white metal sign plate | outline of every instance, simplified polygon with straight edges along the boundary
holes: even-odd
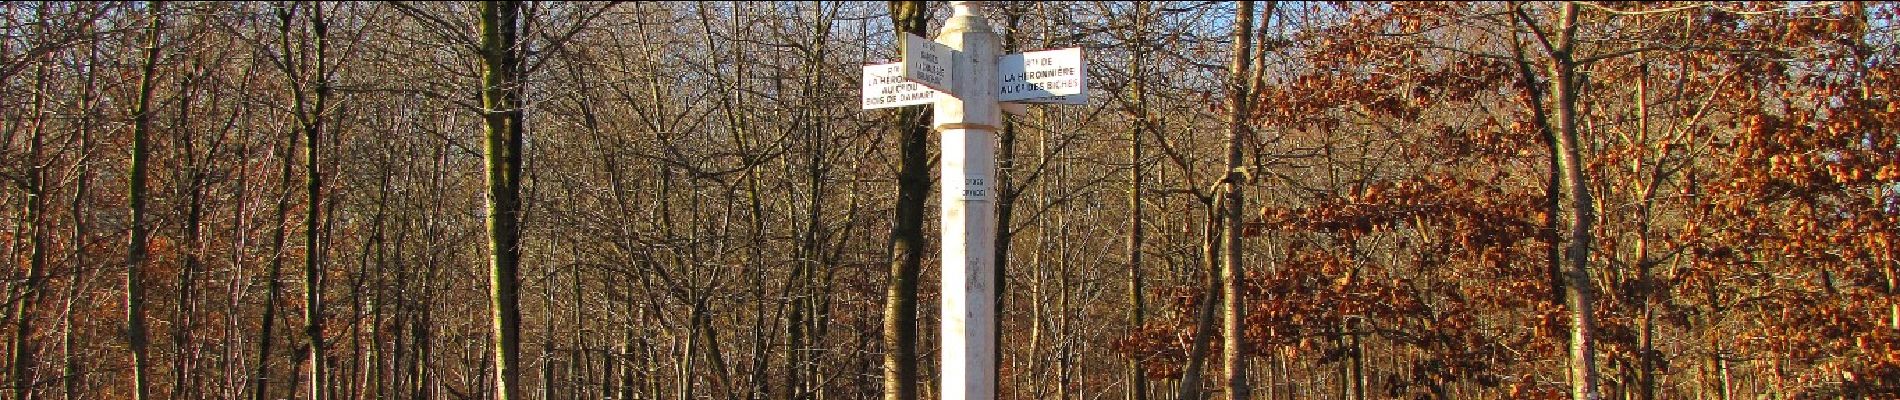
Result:
[[[954,51],[947,46],[911,33],[905,33],[902,47],[903,59],[901,66],[903,78],[936,90],[954,95],[951,89],[952,72],[951,68]]]
[[[930,104],[946,96],[942,93],[917,83],[907,81],[902,74],[900,63],[867,65],[863,67],[863,85],[861,99],[863,109],[875,109]]]
[[[1045,101],[1031,100],[1056,97],[1081,95],[1086,92],[1086,66],[1081,47],[1029,52],[1002,56],[998,66],[998,75],[1001,82],[1000,101],[1006,101],[1071,104],[1086,103],[1086,97],[1082,96],[1080,103],[1075,103],[1073,99]]]

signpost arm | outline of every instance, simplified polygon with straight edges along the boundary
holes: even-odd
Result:
[[[982,3],[977,1],[952,1],[953,12],[936,41],[956,50],[951,69],[953,97],[941,98],[934,110],[934,125],[941,135],[942,157],[942,219],[943,291],[941,313],[942,361],[941,398],[947,400],[993,400],[995,391],[996,351],[994,240],[996,203],[992,183],[995,167],[994,147],[996,127],[1002,125],[996,62],[1001,51],[999,38],[985,19],[975,13]]]

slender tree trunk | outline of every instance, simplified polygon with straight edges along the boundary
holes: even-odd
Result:
[[[1564,235],[1558,231],[1558,221],[1564,212],[1564,179],[1562,175],[1562,165],[1557,165],[1560,152],[1556,146],[1556,130],[1550,127],[1550,109],[1545,107],[1545,92],[1537,80],[1537,75],[1524,51],[1524,43],[1512,35],[1511,49],[1518,72],[1518,85],[1524,88],[1524,103],[1531,111],[1531,118],[1550,155],[1545,164],[1545,196],[1543,200],[1543,218],[1539,235],[1550,246],[1545,246],[1545,278],[1550,283],[1549,303],[1564,303],[1564,278]],[[1512,26],[1531,22],[1512,19]]]
[[[386,209],[389,201],[387,197],[390,190],[391,165],[386,162],[382,167],[382,182],[379,194],[379,211],[374,223],[374,234],[375,270],[371,281],[375,288],[370,301],[370,331],[371,343],[369,358],[371,379],[369,392],[377,399],[388,399],[393,397],[389,389],[395,381],[388,374],[390,360],[401,360],[399,355],[392,359],[384,348],[386,342],[393,352],[401,346],[395,338],[387,335],[384,326],[384,314],[387,302],[385,297],[389,284],[386,279],[388,260],[387,249],[389,245],[385,237]],[[401,240],[400,233],[397,240]]]
[[[581,395],[586,392],[583,385],[594,381],[592,372],[593,366],[589,348],[590,343],[589,339],[585,334],[585,322],[583,312],[584,301],[583,294],[587,291],[580,269],[576,268],[571,275],[573,280],[570,293],[573,302],[571,315],[574,321],[571,333],[574,337],[575,361],[579,365],[569,370],[575,383],[570,391],[569,398],[575,400],[582,399]]]
[[[413,400],[427,400],[433,385],[427,361],[434,357],[432,337],[429,332],[432,313],[428,308],[428,295],[424,294],[420,314],[411,320],[410,332],[412,345],[415,349],[414,354],[410,359],[407,373],[409,377],[408,397]],[[426,285],[423,290],[428,290]]]
[[[1241,251],[1243,230],[1245,226],[1243,196],[1245,179],[1241,173],[1243,143],[1249,134],[1249,100],[1248,79],[1250,75],[1254,5],[1252,0],[1245,0],[1237,4],[1232,63],[1230,67],[1230,112],[1226,176],[1224,183],[1226,231],[1224,239],[1225,243],[1223,276],[1223,363],[1225,367],[1228,398],[1236,400],[1249,399],[1250,388],[1247,381],[1247,350],[1244,338],[1245,302],[1244,296],[1245,274]]]
[[[202,243],[202,227],[204,194],[200,182],[193,182],[190,189],[185,226],[185,243],[193,248],[186,251],[179,282],[176,310],[178,321],[174,327],[173,340],[176,352],[172,399],[190,399],[195,388],[193,337],[197,310],[195,306],[196,296],[197,270],[200,266],[200,256],[203,252]]]
[[[1177,400],[1199,400],[1203,398],[1204,367],[1215,329],[1216,310],[1221,298],[1222,278],[1219,272],[1222,237],[1222,221],[1224,212],[1217,201],[1212,198],[1204,198],[1206,217],[1202,243],[1204,292],[1196,322],[1196,328],[1178,389]]]
[[[695,299],[686,324],[685,342],[680,351],[676,387],[676,392],[679,400],[693,400],[694,396],[696,370],[698,349],[703,345],[700,340],[698,320],[704,311],[702,306],[703,302]]]
[[[1561,167],[1558,160],[1560,151],[1558,147],[1555,131],[1546,123],[1540,122],[1550,156],[1546,161],[1545,191],[1543,201],[1544,213],[1540,221],[1542,228],[1541,235],[1548,244],[1545,249],[1545,260],[1550,299],[1552,304],[1564,304],[1568,291],[1563,256],[1563,235],[1560,229],[1561,221],[1563,188]],[[1534,102],[1542,102],[1542,95],[1534,95]],[[1543,114],[1541,104],[1537,106],[1539,116]]]
[[[251,396],[252,400],[269,400],[270,360],[274,339],[274,330],[279,299],[282,289],[282,279],[281,275],[288,233],[288,214],[291,179],[295,164],[293,152],[297,145],[299,135],[288,135],[286,143],[279,153],[282,162],[279,171],[279,181],[283,187],[283,192],[279,194],[275,208],[275,221],[273,227],[272,257],[266,273],[266,299],[261,316],[261,328],[258,335],[259,349],[252,381]]]
[[[924,208],[930,185],[927,145],[929,128],[923,119],[930,114],[926,107],[913,106],[901,108],[896,117],[897,129],[900,136],[901,166],[898,178],[898,194],[891,243],[890,275],[887,288],[883,328],[884,346],[884,400],[914,400],[918,398],[917,353],[917,291],[923,253],[927,248],[922,231]],[[924,1],[891,1],[890,5],[892,21],[900,33],[925,34],[927,11]]]
[[[47,202],[44,138],[47,79],[43,63],[35,73],[38,89],[34,90],[28,156],[30,164],[26,185],[27,195],[24,221],[28,226],[28,253],[25,280],[12,312],[13,332],[12,341],[8,346],[8,360],[11,367],[13,399],[30,400],[36,396],[34,373],[37,368],[35,356],[38,347],[31,338],[33,329],[33,310],[43,293],[46,256],[47,225],[44,215]]]
[[[72,265],[85,265],[85,250],[89,241],[85,227],[85,190],[91,186],[91,160],[88,156],[94,143],[91,128],[91,117],[93,113],[93,74],[88,71],[85,75],[85,92],[80,101],[80,145],[78,151],[82,155],[74,168],[74,181],[72,185],[72,259]],[[61,383],[61,400],[71,400],[78,397],[82,383],[82,362],[71,353],[74,342],[74,321],[72,317],[72,303],[76,303],[85,284],[85,271],[72,266],[66,288],[66,305],[61,314],[61,324],[65,324],[65,330],[59,334],[59,351],[61,358],[61,371],[58,376]],[[87,61],[91,61],[91,53],[87,53]]]
[[[623,340],[619,348],[621,355],[619,359],[621,363],[619,384],[618,399],[633,399],[640,385],[634,381],[637,373],[642,372],[632,361],[627,359],[632,357],[633,348],[629,340]],[[656,379],[648,379],[649,383]]]
[[[1146,60],[1146,47],[1134,48],[1134,58],[1130,65],[1130,95],[1135,122],[1128,135],[1129,181],[1127,200],[1129,211],[1127,241],[1127,300],[1129,304],[1126,316],[1129,333],[1138,330],[1145,324],[1144,279],[1142,270],[1143,216],[1142,194],[1143,190],[1143,153],[1141,138],[1149,124],[1143,80],[1143,64]],[[1139,354],[1130,354],[1126,364],[1129,387],[1126,400],[1147,400],[1149,385],[1142,367],[1143,357]],[[1137,35],[1136,46],[1146,46],[1144,24],[1150,3],[1136,3],[1133,20]]]
[[[71,203],[73,261],[67,291],[67,299],[62,314],[64,328],[61,335],[62,369],[62,400],[72,400],[78,397],[84,378],[82,361],[74,355],[75,335],[74,305],[78,300],[85,282],[86,271],[79,267],[88,265],[89,232],[87,223],[88,209],[87,196],[92,176],[90,158],[83,155],[76,163],[74,188]],[[77,148],[80,154],[91,155],[92,129],[95,108],[96,70],[89,69],[85,74],[85,86],[81,89],[79,130]],[[97,44],[91,44],[87,51],[87,65],[96,65]]]
[[[71,287],[67,291],[67,299],[61,312],[63,329],[60,336],[62,365],[61,376],[62,400],[72,400],[78,398],[81,386],[83,386],[83,365],[74,355],[75,331],[73,314],[76,302],[82,287],[85,283],[79,273],[75,273],[70,282]],[[84,256],[74,256],[75,261],[83,261]],[[84,231],[80,228],[75,228],[76,231]],[[81,220],[75,220],[76,224]]]
[[[342,388],[345,393],[344,399],[360,399],[364,391],[368,388],[367,375],[364,374],[365,366],[362,342],[362,325],[366,312],[364,308],[364,289],[368,274],[369,246],[374,246],[377,239],[372,231],[363,248],[359,250],[358,267],[353,275],[349,286],[350,296],[349,341],[350,354],[348,369],[341,375],[350,381]],[[370,222],[373,227],[377,222],[373,216]]]
[[[1557,157],[1571,212],[1568,216],[1569,240],[1566,252],[1567,299],[1572,315],[1570,351],[1573,399],[1594,400],[1600,398],[1597,390],[1598,374],[1595,365],[1593,308],[1594,304],[1594,289],[1590,280],[1589,259],[1594,240],[1595,206],[1581,156],[1579,133],[1577,125],[1577,65],[1573,58],[1572,47],[1576,29],[1576,4],[1563,3],[1558,36],[1550,67],[1554,86],[1553,97],[1556,101],[1558,134],[1556,143]]]
[[[1554,304],[1564,304],[1566,288],[1561,245],[1563,241],[1559,229],[1561,210],[1562,185],[1555,128],[1551,127],[1549,113],[1544,104],[1545,94],[1528,59],[1521,41],[1513,37],[1511,49],[1515,58],[1519,85],[1523,90],[1523,101],[1532,113],[1533,123],[1550,155],[1546,162],[1545,193],[1543,199],[1544,212],[1541,221],[1540,235],[1547,244],[1545,255],[1546,271],[1550,289],[1549,300]],[[1529,22],[1514,19],[1513,24]]]
[[[290,84],[294,116],[304,140],[305,197],[304,234],[304,335],[307,341],[310,381],[309,400],[324,400],[330,392],[328,364],[325,354],[327,346],[324,336],[323,255],[319,232],[322,219],[320,149],[329,92],[327,57],[327,26],[322,2],[311,2],[310,33],[314,42],[314,54],[296,54],[292,39],[292,27],[298,3],[278,8],[280,41],[283,57],[280,64]],[[305,68],[301,59],[314,59],[313,68]],[[306,91],[305,83],[314,80],[314,90]]]
[[[814,276],[825,256],[822,242],[824,226],[823,215],[827,154],[830,150],[824,130],[820,122],[807,120],[804,124],[807,154],[804,179],[809,191],[805,206],[805,213],[798,251],[799,257],[787,284],[790,310],[787,320],[787,348],[784,392],[787,399],[800,400],[809,398],[817,380],[818,364],[813,350],[822,344],[815,332],[818,320],[812,318],[820,301]],[[816,95],[821,89],[819,75],[826,62],[825,48],[821,46],[805,60],[802,90],[808,95]],[[830,38],[831,21],[821,18],[814,28],[821,40]],[[817,112],[815,108],[807,107],[799,111],[808,119]]]
[[[1636,254],[1635,258],[1638,268],[1638,280],[1637,301],[1640,309],[1638,335],[1638,380],[1641,400],[1655,400],[1656,384],[1654,350],[1654,302],[1657,290],[1652,270],[1657,261],[1651,260],[1651,246],[1650,233],[1655,191],[1663,178],[1665,168],[1661,165],[1653,165],[1654,174],[1640,185],[1638,191],[1643,202],[1638,215]],[[1638,130],[1638,143],[1647,143],[1649,131],[1647,99],[1648,87],[1648,66],[1639,64],[1637,90]],[[1640,157],[1635,173],[1642,174]]]
[[[555,348],[553,334],[543,335],[540,343],[541,375],[541,389],[540,398],[546,400],[554,400],[557,387],[554,383],[555,367],[555,361],[558,356],[558,352]],[[543,280],[547,282],[543,286],[543,303],[550,305],[544,308],[543,319],[551,324],[555,320],[554,299],[554,283],[552,274],[547,274]]]
[[[163,23],[163,2],[154,1],[149,3],[150,22],[146,29],[146,45],[137,99],[131,111],[134,120],[130,161],[128,198],[130,211],[130,230],[125,284],[126,292],[126,331],[129,343],[131,368],[132,400],[149,400],[149,336],[146,322],[144,272],[149,256],[150,228],[147,224],[147,181],[150,147],[148,139],[152,125],[151,109]]]
[[[172,399],[191,399],[193,376],[192,336],[196,321],[195,304],[197,272],[205,249],[201,240],[204,203],[204,174],[207,166],[197,162],[197,141],[192,132],[177,132],[177,138],[183,155],[188,161],[178,173],[185,185],[186,199],[184,243],[188,249],[183,252],[183,262],[178,282],[176,302],[173,309],[175,316],[171,334],[175,353],[173,365]],[[178,84],[180,90],[177,126],[191,127],[189,118],[194,98],[191,92],[191,77],[188,73]]]
[[[1019,194],[1014,182],[1013,173],[1016,163],[1017,128],[1012,119],[1005,117],[997,139],[995,158],[997,165],[994,172],[996,199],[996,218],[993,260],[994,272],[994,284],[993,302],[995,321],[994,337],[992,342],[997,350],[996,357],[999,365],[1003,362],[1005,335],[1007,289],[1011,242],[1013,238],[1011,228],[1014,206]],[[1018,31],[1023,14],[1023,4],[1010,4],[1003,7],[1005,26],[1002,45],[1005,55],[1019,51]],[[1001,383],[1001,368],[992,368],[991,382]],[[991,398],[1003,398],[1004,385],[996,384]]]
[[[491,256],[490,290],[497,399],[502,400],[522,400],[518,373],[521,314],[518,303],[520,191],[521,154],[523,140],[522,113],[517,102],[521,89],[518,82],[519,66],[517,36],[521,3],[513,1],[484,1],[481,6],[481,49],[483,60],[482,91],[486,172],[488,188],[488,245]]]
[[[1345,325],[1349,338],[1351,381],[1353,392],[1352,399],[1363,400],[1367,398],[1365,393],[1366,379],[1364,364],[1364,347],[1361,341],[1362,318],[1357,317],[1350,317]]]

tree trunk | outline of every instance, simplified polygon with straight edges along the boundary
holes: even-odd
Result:
[[[520,186],[523,136],[522,113],[517,103],[521,89],[518,85],[519,63],[517,52],[517,30],[521,3],[513,1],[484,1],[481,6],[482,100],[485,126],[484,143],[489,206],[487,215],[488,245],[491,256],[490,291],[497,400],[522,400],[518,374],[521,312],[518,305]]]
[[[270,356],[273,344],[278,300],[282,290],[281,273],[287,239],[288,224],[289,190],[294,161],[291,150],[296,148],[299,135],[289,135],[285,147],[279,152],[282,163],[279,172],[279,181],[284,187],[284,192],[280,193],[275,208],[276,215],[273,232],[272,258],[266,273],[266,299],[261,316],[261,328],[258,335],[259,347],[254,375],[252,377],[251,400],[268,400],[270,372]]]
[[[1250,388],[1247,381],[1247,350],[1244,338],[1245,302],[1244,296],[1245,274],[1241,253],[1242,235],[1245,223],[1243,212],[1243,187],[1245,178],[1238,169],[1242,166],[1242,143],[1249,134],[1249,100],[1248,80],[1250,76],[1254,3],[1250,0],[1239,2],[1236,11],[1232,63],[1230,67],[1230,113],[1226,169],[1224,183],[1226,231],[1225,236],[1224,266],[1221,273],[1223,280],[1223,362],[1225,369],[1228,398],[1235,400],[1249,399]]]
[[[1129,183],[1127,199],[1129,209],[1127,241],[1127,300],[1129,304],[1126,316],[1128,325],[1127,331],[1131,333],[1140,329],[1145,322],[1144,286],[1142,269],[1143,209],[1141,194],[1143,190],[1143,155],[1141,138],[1149,124],[1145,93],[1143,89],[1143,64],[1146,60],[1146,47],[1138,47],[1133,54],[1134,58],[1130,65],[1130,94],[1135,122],[1129,133]],[[1148,384],[1142,365],[1142,357],[1138,354],[1130,354],[1126,364],[1129,387],[1126,400],[1147,400]],[[1137,28],[1137,46],[1145,46],[1144,23],[1149,3],[1136,3],[1132,24]]]
[[[177,132],[178,141],[183,157],[188,160],[179,172],[185,185],[186,199],[183,259],[173,311],[177,322],[172,325],[172,338],[175,353],[171,399],[189,399],[193,390],[192,338],[196,317],[195,301],[197,273],[205,249],[203,244],[201,223],[204,215],[206,165],[198,164],[195,135],[190,131]],[[180,91],[177,126],[191,126],[189,119],[193,100],[190,75],[181,79],[178,87]],[[215,153],[215,144],[211,153]]]
[[[1195,334],[1188,354],[1188,359],[1179,383],[1177,400],[1199,400],[1203,398],[1204,368],[1214,329],[1217,304],[1220,300],[1222,281],[1219,271],[1221,247],[1222,218],[1223,212],[1218,203],[1211,198],[1203,198],[1206,206],[1206,220],[1203,233],[1202,250],[1203,256],[1204,292],[1196,322]]]
[[[923,254],[927,249],[922,230],[925,202],[930,190],[929,161],[926,146],[930,129],[923,119],[931,112],[925,107],[912,106],[900,109],[895,118],[900,137],[901,167],[898,178],[898,194],[891,242],[890,275],[887,287],[883,327],[884,345],[884,400],[913,400],[918,398],[917,365],[917,290]],[[923,1],[906,0],[890,2],[892,20],[899,33],[925,34],[927,10]]]
[[[62,311],[61,355],[62,359],[62,400],[77,399],[84,380],[82,361],[74,355],[75,336],[74,303],[78,301],[85,282],[86,270],[79,268],[72,268],[67,290],[66,302]],[[90,157],[81,157],[76,163],[73,195],[70,208],[72,223],[72,266],[88,266],[89,233],[87,224],[88,208],[87,195],[92,177]],[[85,84],[81,90],[79,127],[77,148],[80,154],[91,154],[93,118],[96,105],[96,70],[88,70],[85,74]],[[97,62],[97,43],[89,45],[86,57],[89,66]]]
[[[14,335],[8,346],[9,352],[7,359],[11,367],[13,399],[29,400],[35,397],[33,374],[37,366],[35,352],[38,347],[32,339],[32,311],[43,293],[46,256],[47,224],[44,217],[46,202],[46,171],[44,157],[44,137],[47,76],[43,64],[36,72],[36,83],[38,87],[33,96],[33,115],[28,154],[31,167],[27,177],[24,221],[27,225],[28,257],[23,285],[12,313]]]
[[[996,362],[1000,365],[1006,352],[1004,348],[1005,339],[1004,332],[1006,317],[1004,305],[1008,297],[1007,292],[1011,242],[1013,238],[1011,227],[1015,202],[1019,195],[1013,177],[1016,160],[1017,128],[1012,119],[1005,117],[997,138],[996,165],[994,176],[996,199],[995,213],[996,217],[993,260],[994,276],[993,286],[994,290],[993,299],[995,329],[993,343],[996,350]],[[1023,5],[1011,4],[1003,6],[1005,29],[1001,36],[1004,55],[1014,53],[1019,49],[1017,33],[1023,16]],[[991,382],[996,382],[992,398],[1003,399],[1002,368],[992,368]]]
[[[126,332],[129,342],[131,370],[132,400],[144,400],[149,398],[149,384],[148,329],[146,325],[144,270],[148,261],[150,240],[148,226],[146,185],[150,148],[148,141],[152,123],[150,108],[154,90],[163,20],[163,2],[155,1],[149,3],[150,22],[146,29],[146,45],[137,99],[131,111],[134,121],[129,173],[128,197],[130,212],[130,231],[125,284],[126,292]]]
[[[1533,123],[1551,156],[1547,161],[1547,174],[1545,179],[1544,212],[1540,222],[1542,229],[1539,236],[1547,243],[1545,258],[1550,301],[1556,304],[1564,303],[1566,288],[1561,246],[1562,238],[1558,228],[1561,211],[1562,184],[1561,177],[1561,167],[1558,163],[1558,153],[1556,133],[1550,123],[1549,113],[1543,103],[1545,95],[1527,58],[1521,42],[1515,39],[1511,42],[1516,64],[1519,85],[1523,88],[1524,101],[1531,112]]]
[[[278,8],[280,44],[284,56],[280,65],[290,83],[294,116],[304,140],[305,197],[304,226],[304,335],[307,341],[310,386],[309,399],[322,400],[328,397],[328,366],[324,355],[327,348],[323,330],[324,316],[322,259],[323,255],[319,232],[322,210],[321,192],[322,182],[319,152],[329,92],[328,81],[329,70],[326,63],[327,29],[322,2],[312,2],[309,23],[315,54],[295,54],[292,38],[292,25],[299,3]],[[314,67],[307,70],[300,59],[314,59]],[[314,79],[314,93],[307,92],[304,84]]]
[[[1589,258],[1594,239],[1595,207],[1588,178],[1584,174],[1577,123],[1576,63],[1573,58],[1572,46],[1576,28],[1576,4],[1566,2],[1562,7],[1557,48],[1552,51],[1551,73],[1554,85],[1553,96],[1557,103],[1558,131],[1556,146],[1558,161],[1571,212],[1568,216],[1569,240],[1566,252],[1567,270],[1566,298],[1572,314],[1570,353],[1573,398],[1583,400],[1599,399],[1597,388],[1598,374],[1595,366],[1593,309],[1594,291],[1589,274]]]
[[[804,176],[809,192],[805,203],[804,228],[799,239],[798,260],[787,283],[790,310],[787,319],[787,346],[784,397],[793,400],[808,399],[819,380],[815,349],[823,345],[814,328],[825,321],[813,317],[821,295],[817,294],[814,275],[823,258],[824,203],[827,154],[831,148],[822,122],[808,121],[804,123],[807,155]],[[804,62],[804,70],[808,75],[801,81],[802,91],[807,95],[816,95],[823,90],[818,79],[819,73],[827,62],[825,48],[820,46]],[[820,18],[813,28],[820,40],[829,40],[832,21]],[[818,111],[812,106],[799,110],[808,119]]]
[[[1656,190],[1664,177],[1665,168],[1661,165],[1653,165],[1654,174],[1647,180],[1640,184],[1638,190],[1643,203],[1639,209],[1635,258],[1638,268],[1638,279],[1637,301],[1640,310],[1638,324],[1638,368],[1639,400],[1655,400],[1656,386],[1654,347],[1654,308],[1657,289],[1652,270],[1657,261],[1651,260],[1651,243],[1650,234]],[[1638,121],[1638,143],[1647,143],[1649,131],[1647,98],[1648,84],[1648,68],[1645,64],[1638,67],[1637,97]],[[1641,175],[1642,169],[1639,163],[1635,173]]]

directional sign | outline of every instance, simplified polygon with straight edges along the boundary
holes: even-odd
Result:
[[[947,96],[943,93],[905,79],[902,73],[900,63],[887,63],[887,64],[865,65],[863,69],[862,109],[876,109],[915,105],[930,104]]]
[[[1086,68],[1081,47],[1030,52],[1003,56],[999,62],[998,74],[1002,84],[999,101],[1018,101],[1084,94],[1086,90]],[[1081,101],[1086,103],[1086,96]]]
[[[907,80],[918,83],[930,88],[954,95],[950,88],[952,76],[951,66],[953,51],[947,46],[911,33],[905,33],[902,45],[903,60],[901,63],[902,77]]]

